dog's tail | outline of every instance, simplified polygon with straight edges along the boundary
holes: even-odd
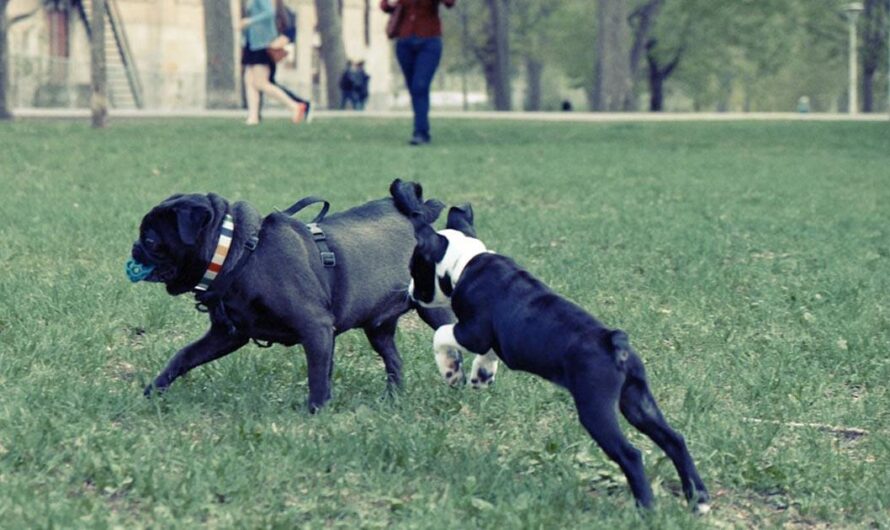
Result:
[[[444,204],[437,200],[433,199],[423,201],[422,186],[416,182],[406,182],[399,179],[395,179],[390,186],[390,193],[399,212],[409,218],[415,225],[420,224],[432,224],[438,217],[444,208]]]

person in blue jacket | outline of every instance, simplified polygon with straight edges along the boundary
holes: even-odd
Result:
[[[276,99],[292,112],[292,122],[297,123],[304,121],[308,105],[292,99],[277,85],[270,80],[271,73],[275,63],[266,49],[278,35],[275,9],[271,0],[248,0],[245,16],[239,22],[244,44],[242,52],[242,64],[244,68],[244,82],[248,110],[247,125],[259,124],[260,94],[265,94]]]

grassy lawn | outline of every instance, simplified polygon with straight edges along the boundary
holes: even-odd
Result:
[[[93,131],[81,123],[35,122],[0,124],[0,525],[4,528],[142,526],[488,528],[682,528],[799,526],[888,527],[890,505],[890,125],[841,123],[540,124],[437,120],[432,147],[408,148],[408,121],[323,120],[305,128],[274,120],[251,130],[234,121],[115,121],[107,131]],[[398,337],[407,386],[396,400],[384,400],[383,366],[360,332],[348,332],[337,341],[334,399],[323,413],[310,417],[303,405],[307,392],[305,359],[300,348],[245,349],[178,380],[163,399],[145,400],[140,392],[175,351],[204,332],[207,317],[195,311],[190,297],[170,298],[160,285],[129,284],[122,269],[143,214],[173,192],[214,192],[270,212],[309,194],[325,196],[337,211],[383,195],[396,176],[423,182],[427,193],[448,203],[473,202],[480,236],[491,248],[514,257],[542,279],[629,336],[646,363],[653,390],[670,422],[684,435],[714,498],[712,514],[698,519],[687,512],[672,465],[656,447],[634,430],[628,436],[643,452],[659,505],[651,515],[637,513],[622,474],[582,431],[567,393],[535,377],[504,369],[492,390],[450,389],[440,382],[431,353],[432,333],[413,315],[402,320]],[[865,429],[867,434],[830,432],[798,422]]]

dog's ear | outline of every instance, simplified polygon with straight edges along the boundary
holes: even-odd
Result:
[[[472,207],[468,202],[460,206],[454,206],[449,209],[447,220],[446,228],[459,231],[469,237],[476,238],[476,232],[474,226],[474,217]]]
[[[189,200],[177,205],[173,207],[177,220],[177,227],[179,236],[183,243],[190,246],[195,244],[198,240],[198,236],[208,223],[213,215],[209,205]]]
[[[435,229],[429,224],[425,224],[415,230],[415,238],[417,242],[417,248],[423,256],[426,259],[433,263],[437,263],[442,260],[447,250],[449,242],[447,238],[437,233]]]
[[[400,212],[411,220],[416,229],[425,224],[431,224],[436,220],[444,207],[442,203],[436,200],[423,201],[422,192],[422,187],[419,183],[413,182],[405,182],[400,179],[395,179],[390,186],[390,193],[393,198],[396,207]]]
[[[429,199],[423,205],[423,218],[427,224],[433,224],[438,218],[445,206],[442,202],[434,199]]]
[[[610,331],[610,341],[613,348],[616,353],[624,351],[631,351],[631,349],[628,336],[625,332],[619,329]]]

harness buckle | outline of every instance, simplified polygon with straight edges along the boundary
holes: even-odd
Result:
[[[320,254],[322,259],[323,265],[327,268],[332,268],[336,266],[336,262],[335,253],[328,251],[321,251]]]
[[[254,251],[257,246],[258,242],[258,237],[256,236],[252,236],[252,237],[245,241],[244,246],[250,251]]]

